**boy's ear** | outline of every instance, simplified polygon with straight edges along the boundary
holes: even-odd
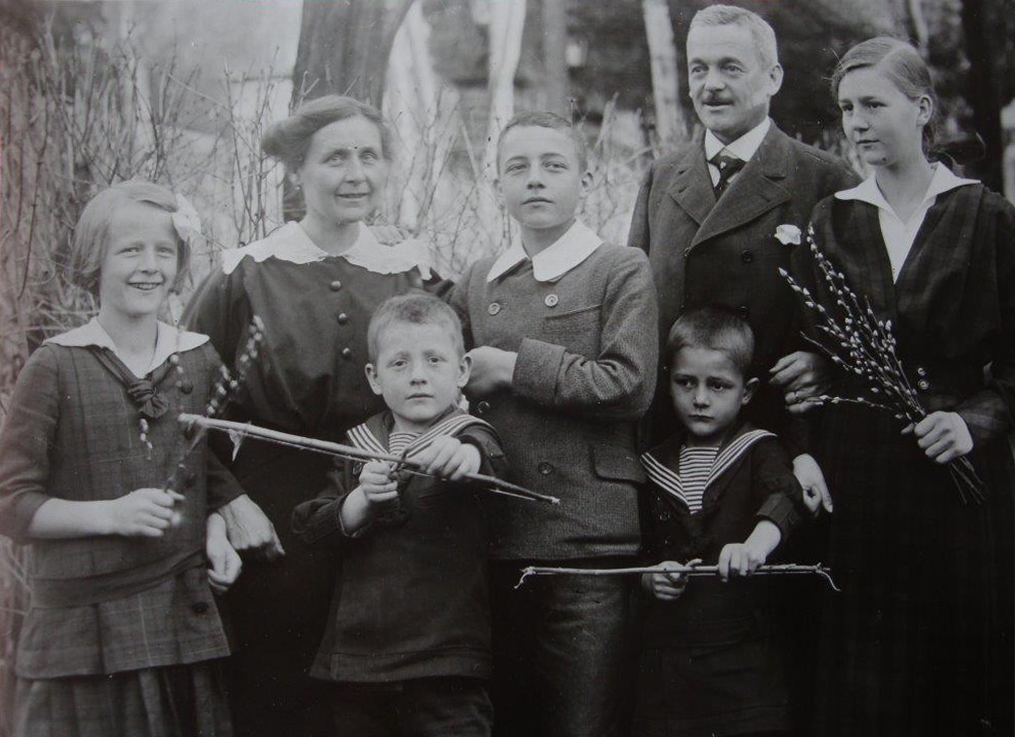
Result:
[[[468,382],[471,375],[472,359],[469,354],[466,354],[461,357],[459,365],[459,375],[457,381],[458,388],[464,389]]]
[[[365,367],[365,373],[372,391],[378,396],[382,396],[382,388],[378,380],[376,369],[372,363],[367,363]]]
[[[588,194],[594,182],[594,176],[591,171],[587,169],[583,174],[580,180],[582,191],[582,195],[583,197]]]
[[[747,405],[753,396],[754,393],[759,384],[759,380],[756,378],[750,378],[745,384],[743,396],[741,402],[742,406]]]

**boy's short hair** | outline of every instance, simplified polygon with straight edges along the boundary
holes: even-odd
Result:
[[[458,356],[462,357],[465,353],[461,322],[454,310],[438,298],[427,294],[417,292],[388,298],[376,309],[369,323],[367,333],[368,355],[370,362],[375,362],[379,352],[379,336],[384,329],[397,322],[421,325],[428,324],[444,327],[450,335]]]
[[[687,311],[676,320],[669,332],[665,348],[665,358],[671,369],[678,352],[685,347],[710,349],[724,353],[746,380],[749,374],[753,360],[755,340],[753,332],[748,322],[731,309],[720,305],[709,305]]]
[[[71,282],[98,297],[101,266],[108,246],[109,230],[113,215],[116,210],[131,202],[150,205],[169,213],[177,212],[179,205],[176,196],[166,188],[145,180],[134,179],[115,184],[100,192],[88,202],[82,211],[74,231],[70,257],[69,278]],[[174,226],[178,244],[177,274],[172,288],[176,292],[186,279],[191,255],[191,246],[188,240],[181,237]]]
[[[748,30],[753,38],[755,47],[762,62],[769,68],[779,63],[776,35],[771,25],[759,15],[742,7],[727,5],[712,5],[699,11],[692,17],[688,32],[699,26],[712,26],[734,25]]]
[[[501,155],[504,141],[507,134],[512,128],[521,127],[539,127],[565,131],[573,141],[580,171],[584,173],[588,167],[587,145],[583,133],[571,122],[559,115],[546,111],[531,111],[519,113],[512,117],[499,134],[497,145],[497,169],[499,173]]]

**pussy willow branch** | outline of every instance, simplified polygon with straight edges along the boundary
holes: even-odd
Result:
[[[381,460],[408,467],[419,475],[434,476],[426,472],[426,465],[412,458],[372,451],[366,451],[355,447],[263,428],[251,424],[215,419],[187,413],[179,415],[180,422],[187,426],[196,426],[205,430],[215,430],[253,437],[277,444],[300,448],[333,456],[360,461]],[[477,474],[467,474],[466,479],[488,487],[489,491],[528,500],[559,504],[559,498],[538,493],[489,475]]]
[[[213,416],[222,411],[230,401],[233,401],[244,384],[247,367],[257,358],[260,344],[263,339],[264,324],[256,314],[251,321],[248,339],[243,352],[238,360],[238,367],[234,376],[225,365],[220,366],[220,377],[213,388],[206,410],[207,416]],[[174,463],[173,468],[164,485],[164,491],[174,487],[189,455],[198,447],[206,432],[204,428],[197,426],[192,428],[189,441],[184,443]]]

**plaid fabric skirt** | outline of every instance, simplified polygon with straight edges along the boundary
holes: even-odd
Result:
[[[230,737],[233,733],[220,665],[216,660],[190,665],[178,665],[112,674],[43,679],[18,678],[15,686],[14,737]]]
[[[828,560],[842,593],[827,591],[823,602],[816,678],[815,735],[876,737],[998,735],[1010,733],[1012,703],[1011,544],[1012,488],[1011,453],[1005,441],[989,446],[974,459],[990,487],[985,504],[963,506],[947,469],[928,461],[912,436],[901,436],[902,423],[872,410],[840,406],[824,413],[820,458],[834,499]]]

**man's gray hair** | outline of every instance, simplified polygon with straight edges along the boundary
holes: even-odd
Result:
[[[770,24],[757,14],[751,11],[740,7],[728,5],[714,5],[698,11],[692,19],[689,31],[698,26],[713,26],[736,25],[748,30],[751,34],[761,61],[768,68],[779,63],[776,37],[774,31]]]

